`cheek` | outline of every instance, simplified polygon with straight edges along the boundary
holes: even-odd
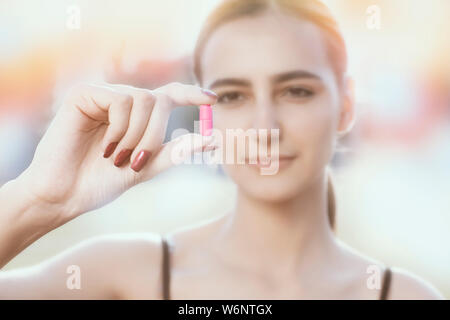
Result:
[[[302,155],[302,159],[310,165],[318,165],[325,166],[331,159],[335,142],[335,135],[337,122],[336,109],[329,104],[325,103],[318,105],[302,106],[294,112],[291,112],[289,117],[284,118],[286,137],[289,143],[295,145],[298,151]]]

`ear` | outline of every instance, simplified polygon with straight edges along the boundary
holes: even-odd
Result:
[[[344,79],[343,88],[341,99],[340,120],[339,118],[338,129],[337,127],[339,137],[346,135],[353,128],[356,116],[355,106],[355,102],[354,81],[350,76],[346,75]]]

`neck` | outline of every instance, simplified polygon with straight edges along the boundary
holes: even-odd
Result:
[[[217,236],[217,241],[220,245],[221,256],[229,256],[230,260],[237,261],[246,268],[264,273],[279,273],[284,274],[296,272],[300,269],[314,269],[319,265],[323,265],[323,260],[327,258],[334,243],[334,237],[329,226],[327,207],[327,191],[326,177],[322,176],[310,186],[296,197],[287,201],[274,203],[262,201],[239,190],[235,210],[225,217],[225,222],[221,231]]]

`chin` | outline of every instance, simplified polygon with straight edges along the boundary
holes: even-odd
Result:
[[[259,199],[262,201],[273,202],[275,203],[288,201],[296,197],[302,188],[302,179],[300,175],[290,174],[262,175],[251,173],[253,174],[240,174],[235,171],[233,179],[241,191],[254,198]]]
[[[298,186],[289,186],[285,184],[278,185],[274,184],[259,183],[257,186],[240,186],[243,191],[247,194],[261,201],[266,202],[278,203],[290,201],[297,196],[299,191]]]

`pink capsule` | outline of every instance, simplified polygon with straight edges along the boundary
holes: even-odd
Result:
[[[200,132],[202,136],[210,136],[212,133],[213,124],[212,117],[212,109],[210,104],[199,105],[199,112],[200,128]]]

